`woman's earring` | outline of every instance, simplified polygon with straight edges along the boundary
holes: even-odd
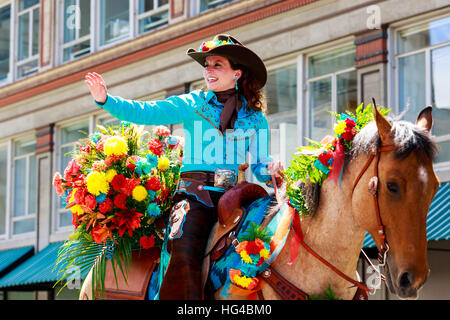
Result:
[[[237,75],[235,75],[235,88],[237,92],[238,90],[238,82]]]

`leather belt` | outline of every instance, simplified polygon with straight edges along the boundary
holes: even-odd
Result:
[[[213,186],[214,184],[214,176],[215,176],[214,172],[204,171],[186,171],[188,172],[183,172],[180,174],[180,178],[194,179],[202,182],[206,184],[206,185],[210,185]]]

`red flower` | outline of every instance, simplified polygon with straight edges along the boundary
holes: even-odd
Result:
[[[142,248],[147,249],[148,249],[154,246],[155,244],[155,239],[154,235],[153,235],[149,237],[143,236],[142,236],[139,243]]]
[[[109,235],[110,236],[111,236],[111,232],[105,225],[99,226],[101,225],[96,225],[98,226],[93,227],[91,234],[94,240],[97,244],[101,244],[105,242]]]
[[[328,167],[329,165],[329,163],[328,163],[331,158],[333,158],[333,152],[329,149],[325,152],[327,153],[323,153],[319,154],[318,158],[319,160],[323,165]]]
[[[121,190],[125,185],[127,181],[126,178],[122,175],[120,174],[118,174],[114,176],[111,182],[112,187],[117,191]]]
[[[127,209],[126,205],[127,195],[123,193],[119,193],[114,199],[114,205],[119,208],[125,210]]]
[[[78,229],[79,223],[78,218],[78,214],[75,212],[76,213],[72,213],[72,223],[76,230],[77,227]]]
[[[85,204],[85,198],[87,194],[87,193],[86,189],[82,188],[78,188],[80,189],[77,189],[74,195],[75,200],[76,204]]]
[[[153,133],[154,133],[159,136],[169,136],[170,134],[170,130],[165,126],[159,125],[161,126],[157,126],[153,129]]]
[[[64,174],[64,179],[67,180],[71,180],[72,176],[77,176],[80,168],[81,166],[77,163],[75,159],[72,159],[69,163],[65,169]]]
[[[53,180],[53,185],[56,190],[56,193],[60,196],[62,196],[64,193],[64,191],[62,187],[62,178],[60,173],[58,172],[56,173],[55,174]]]
[[[349,141],[353,139],[353,138],[356,134],[356,130],[355,128],[351,128],[347,127],[346,130],[341,136],[344,140]]]
[[[108,167],[112,165],[115,162],[119,160],[124,157],[126,156],[124,155],[109,155],[111,156],[107,156],[104,161],[106,166]]]
[[[130,196],[131,195],[133,190],[136,186],[140,185],[140,179],[136,180],[137,179],[128,179],[127,177],[126,181],[121,189],[121,193],[122,192],[128,196]]]
[[[106,214],[113,210],[113,201],[109,198],[105,198],[107,199],[103,202],[99,204],[99,210],[101,213]]]
[[[157,191],[161,189],[161,185],[160,182],[159,177],[155,176],[151,176],[147,181],[145,185],[145,188],[148,190]]]
[[[89,209],[94,210],[96,208],[97,204],[97,202],[95,196],[91,194],[87,194],[85,198],[85,204]]]
[[[129,157],[128,156],[126,163],[126,167],[131,170],[132,170],[133,172],[136,167],[136,165],[135,165],[138,161],[139,160],[139,156],[134,155]]]
[[[356,125],[355,121],[349,118],[346,118],[345,120],[347,127],[354,128]]]
[[[149,140],[148,145],[149,150],[154,154],[158,156],[161,156],[163,152],[163,145],[161,141],[158,139],[154,138]]]
[[[136,208],[131,210],[124,210],[115,214],[117,215],[111,220],[114,225],[114,228],[119,228],[119,236],[122,236],[127,231],[131,238],[134,230],[141,226],[141,218],[143,214],[136,212]]]
[[[246,246],[245,250],[246,250],[248,254],[259,254],[262,249],[264,249],[264,243],[260,238],[259,240],[258,238],[253,241],[249,241]]]

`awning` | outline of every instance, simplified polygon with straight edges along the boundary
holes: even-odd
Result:
[[[441,184],[430,206],[430,209],[427,216],[427,237],[428,241],[439,240],[446,240],[450,239],[450,182]],[[371,236],[367,233],[362,246],[366,248],[375,247],[375,244]]]
[[[17,248],[1,251],[0,252],[0,278],[2,277],[12,270],[18,265],[28,258],[33,255],[34,250],[34,246],[29,246],[25,247]]]
[[[57,271],[53,271],[57,256],[58,251],[63,242],[58,242],[56,243],[52,243],[18,266],[13,270],[0,279],[0,288],[30,285],[40,283],[56,282],[59,278]]]

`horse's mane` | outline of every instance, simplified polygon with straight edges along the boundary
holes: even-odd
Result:
[[[388,118],[392,126],[391,132],[393,137],[394,143],[396,147],[395,152],[395,156],[398,158],[406,158],[411,152],[415,152],[421,155],[425,155],[434,160],[439,151],[439,146],[431,135],[424,129],[417,126],[410,122]],[[378,148],[380,144],[380,141],[376,124],[374,121],[368,124],[354,137],[351,150],[349,154],[349,160],[354,159],[361,154],[369,154],[374,148]]]
[[[392,126],[391,130],[396,148],[395,155],[398,158],[406,158],[411,152],[415,152],[421,156],[426,156],[434,160],[439,151],[439,146],[431,135],[426,130],[419,127],[410,122],[388,118]],[[351,150],[346,156],[345,162],[346,164],[360,155],[371,153],[374,148],[378,148],[380,144],[380,140],[376,123],[373,121],[368,124],[354,137]],[[320,184],[316,183],[297,181],[295,187],[300,187],[302,191],[308,208],[310,209],[311,215],[314,215],[320,200]],[[277,203],[275,195],[272,195],[272,201],[267,213],[268,216],[274,215],[282,205]],[[282,203],[286,202],[286,185],[284,182],[278,191]]]

